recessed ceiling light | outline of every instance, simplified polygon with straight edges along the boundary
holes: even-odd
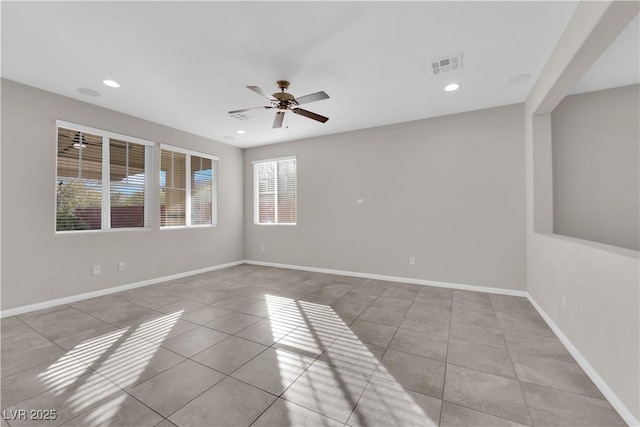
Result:
[[[238,130],[237,129],[236,133],[241,134],[246,134],[246,131],[244,130],[240,130],[242,129]]]
[[[113,88],[117,88],[120,87],[120,84],[113,80],[106,79],[108,80],[103,80],[103,84],[105,84],[105,85]]]
[[[454,91],[458,89],[459,89],[460,85],[456,83],[452,83],[445,86],[444,90],[448,92]]]
[[[101,95],[101,93],[92,89],[86,88],[78,88],[77,90],[81,93],[88,96],[96,97],[100,97]]]

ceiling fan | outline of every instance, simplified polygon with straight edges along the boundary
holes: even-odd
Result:
[[[278,109],[273,124],[272,128],[281,128],[286,111],[288,110],[296,114],[324,123],[329,119],[326,117],[298,107],[301,104],[317,101],[329,98],[329,95],[322,91],[296,98],[291,94],[286,92],[290,84],[288,81],[281,80],[276,82],[276,86],[282,91],[270,95],[258,86],[247,86],[247,88],[266,98],[270,101],[270,105],[236,110],[227,112],[231,115],[255,109]]]

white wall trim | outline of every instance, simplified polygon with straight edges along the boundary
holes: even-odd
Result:
[[[605,381],[597,372],[569,339],[546,313],[539,304],[535,301],[531,295],[527,294],[527,298],[559,339],[564,345],[576,361],[618,413],[629,426],[640,426],[640,422],[619,398],[613,390],[609,387]]]
[[[190,271],[154,278],[133,283],[99,290],[95,291],[47,301],[0,311],[0,318],[12,316],[66,304],[92,298],[111,294],[137,288],[164,282],[203,273],[234,266],[245,263],[241,260],[232,262]]]
[[[331,274],[346,276],[390,281],[413,284],[463,290],[482,292],[505,295],[527,297],[528,293],[525,291],[481,286],[434,281],[420,279],[392,276],[365,273],[304,266],[293,265],[249,260],[245,260],[244,263],[254,265],[289,269]]]

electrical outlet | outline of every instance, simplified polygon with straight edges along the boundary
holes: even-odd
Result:
[[[266,252],[266,246],[264,245],[261,246],[261,251],[264,252]]]
[[[561,308],[564,309],[566,308],[566,297],[563,293],[561,296]]]
[[[413,257],[409,257],[409,264],[411,265],[415,265],[416,263],[416,258],[412,256]]]
[[[125,270],[125,263],[124,261],[120,261],[118,264],[118,270],[121,271]]]
[[[93,268],[93,275],[100,275],[101,273],[101,266],[99,265],[94,265]]]
[[[360,204],[360,205],[364,204],[364,199],[363,199],[359,198],[361,199],[356,199],[356,204]]]

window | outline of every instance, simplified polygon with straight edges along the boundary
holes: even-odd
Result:
[[[105,230],[127,228],[149,228],[149,204],[152,143],[134,138],[100,130],[58,121],[57,126],[56,214],[56,231]]]
[[[296,160],[295,156],[284,158],[258,161],[254,161],[254,192],[255,216],[254,223],[259,224],[296,224],[297,218],[297,181]]]
[[[151,164],[151,151],[152,147],[121,140],[110,139],[110,212],[111,228],[141,228],[148,227],[150,209],[147,209],[150,192],[146,190],[146,185],[150,182]]]
[[[160,207],[161,227],[177,227],[207,225],[217,225],[216,208],[217,157],[206,155],[163,145],[161,150],[160,191]]]

